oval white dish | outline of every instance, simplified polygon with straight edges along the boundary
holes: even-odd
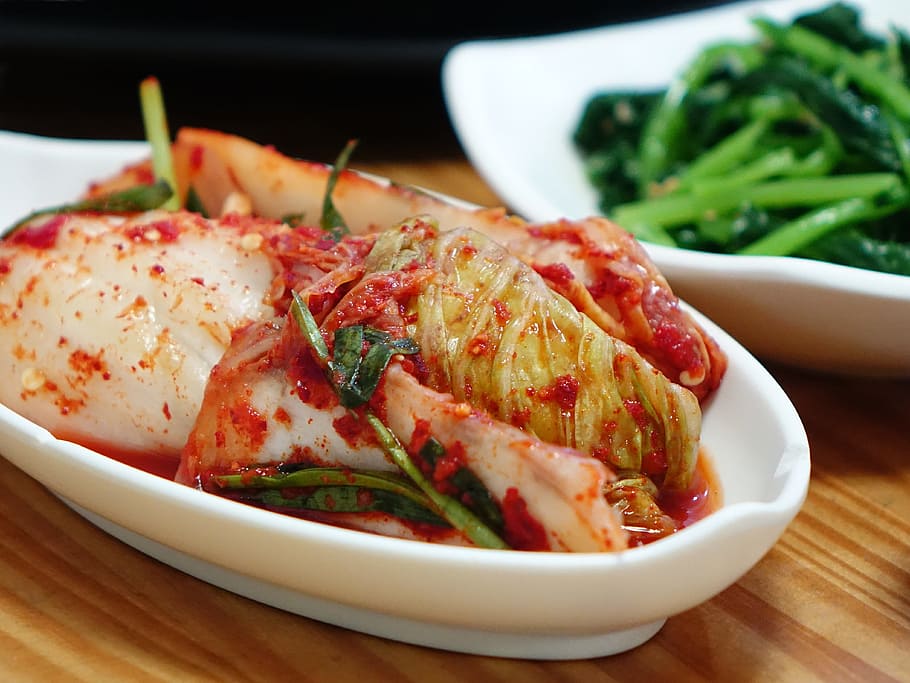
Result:
[[[456,46],[446,55],[442,72],[444,93],[450,117],[468,158],[512,212],[536,222],[562,217],[579,218],[600,213],[595,194],[570,139],[586,102],[595,92],[622,89],[662,87],[707,43],[722,39],[743,39],[755,37],[748,18],[760,14],[783,20],[827,4],[821,0],[763,0],[742,2],[660,19],[530,38],[471,41]],[[760,358],[815,370],[844,374],[910,376],[910,278],[796,258],[721,255],[644,244],[678,295],[723,327]],[[910,28],[910,7],[902,0],[861,0],[855,3],[868,27],[884,30],[890,23]]]
[[[653,636],[668,618],[713,597],[748,571],[775,543],[802,505],[809,483],[809,445],[800,419],[785,393],[756,359],[712,322],[694,313],[729,356],[729,371],[720,389],[705,407],[703,440],[723,491],[724,505],[718,512],[675,535],[648,546],[617,553],[589,554],[532,553],[451,547],[374,536],[280,515],[207,494],[125,465],[54,436],[0,404],[0,453],[94,524],[128,544],[180,570],[235,593],[321,621],[404,642],[483,655],[545,659],[567,659],[609,655],[635,647]],[[0,219],[6,224],[37,207],[71,199],[89,180],[106,175],[146,153],[142,144],[57,141],[0,132]],[[24,179],[12,196],[1,180],[15,176],[8,163],[16,163]]]

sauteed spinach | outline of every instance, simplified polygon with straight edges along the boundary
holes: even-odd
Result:
[[[705,48],[664,88],[650,91],[603,91],[587,100],[572,138],[605,214],[646,241],[709,252],[798,256],[910,276],[910,36],[894,26],[883,36],[865,29],[859,10],[840,1],[782,24],[760,17],[751,21],[757,35],[752,41],[716,43]]]

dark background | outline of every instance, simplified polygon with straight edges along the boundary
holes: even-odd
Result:
[[[138,97],[138,81],[151,74],[160,79],[172,132],[183,125],[213,128],[275,146],[292,156],[331,161],[351,136],[359,139],[358,157],[367,161],[462,154],[447,116],[440,83],[440,65],[447,50],[462,40],[537,35],[631,21],[715,5],[721,1],[590,3],[442,3],[354,3],[329,0],[319,3],[147,3],[64,0],[0,0],[0,129],[71,138],[142,139],[143,133]]]

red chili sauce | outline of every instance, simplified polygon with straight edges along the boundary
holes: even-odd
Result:
[[[678,531],[706,517],[722,506],[722,494],[715,470],[703,448],[700,453],[691,485],[685,492],[663,493],[657,498],[663,512],[674,520]],[[504,523],[504,539],[514,550],[541,551],[548,549],[546,533],[539,521],[532,516],[516,488],[510,489],[501,504]],[[118,461],[163,478],[174,480],[178,463],[173,458],[151,453],[113,449],[108,443],[94,443],[86,439],[80,439],[81,445],[106,455]],[[290,511],[282,508],[273,510],[280,514],[291,514],[303,518],[349,528],[356,528],[350,513],[333,519],[332,514],[322,512]],[[456,470],[459,459],[456,455],[437,464],[437,469],[425,471],[439,488],[449,495],[452,491],[447,486],[447,479]],[[450,532],[446,528],[415,522],[404,522],[417,537],[430,541],[445,537]],[[643,535],[633,537],[631,545],[645,545],[663,537]]]
[[[152,452],[142,451],[135,451],[127,449],[119,449],[113,446],[108,442],[94,441],[88,438],[75,438],[59,432],[57,438],[74,442],[117,461],[157,476],[170,480],[174,480],[179,462],[173,457]]]
[[[662,492],[658,500],[662,510],[676,522],[678,529],[684,528],[706,517],[722,506],[722,493],[717,475],[710,458],[703,446],[699,451],[696,468],[689,488],[682,492]]]

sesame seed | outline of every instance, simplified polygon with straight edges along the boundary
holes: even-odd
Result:
[[[30,367],[25,369],[22,373],[21,378],[22,387],[27,391],[36,391],[44,386],[46,379],[45,375],[38,369]]]
[[[456,416],[461,417],[465,417],[469,416],[472,412],[472,408],[470,404],[462,402],[457,404],[454,408],[454,412]]]
[[[257,251],[261,246],[264,239],[262,235],[258,233],[245,233],[240,240],[240,247],[245,251]]]

